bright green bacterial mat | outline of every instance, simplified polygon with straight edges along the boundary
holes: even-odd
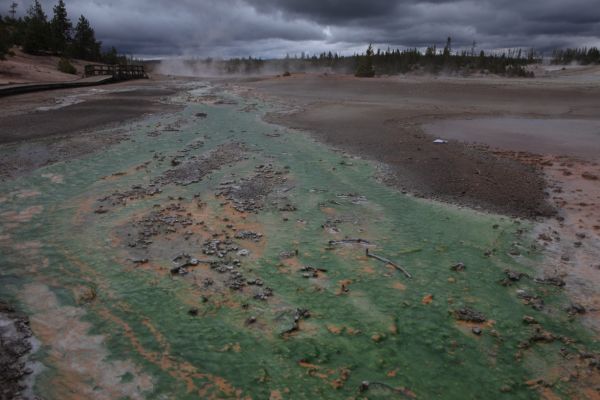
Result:
[[[199,90],[179,99],[184,110],[165,116],[152,116],[128,125],[129,139],[93,155],[43,168],[25,177],[0,184],[0,297],[27,313],[40,347],[31,357],[43,366],[35,375],[35,391],[46,399],[87,398],[195,399],[200,398],[304,399],[401,398],[438,399],[536,399],[546,391],[566,400],[576,389],[560,373],[563,352],[597,351],[594,337],[563,310],[569,303],[561,288],[535,283],[536,267],[544,258],[532,245],[532,223],[413,198],[380,183],[377,165],[332,149],[304,134],[262,122],[261,116],[273,106],[219,91],[220,105],[193,100],[214,89],[198,82]],[[204,170],[200,179],[185,185],[159,178],[187,166]],[[230,242],[224,257],[203,253],[210,241]],[[467,309],[484,315],[484,322],[458,320],[458,311]],[[219,160],[219,151],[234,143],[240,146],[229,159]],[[504,285],[505,269],[529,275]],[[367,255],[367,250],[404,268],[412,278],[390,265]],[[178,271],[175,256],[186,252],[191,263]],[[263,235],[251,240],[234,236],[245,230]],[[234,210],[235,203],[253,207],[248,213]],[[532,316],[539,324],[524,324],[523,316]],[[530,381],[541,379],[547,384],[532,386]],[[148,187],[159,187],[160,192],[148,194]]]

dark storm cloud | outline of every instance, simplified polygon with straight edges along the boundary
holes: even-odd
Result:
[[[470,47],[475,40],[479,48],[534,47],[544,50],[563,46],[600,45],[600,8],[597,0],[398,0],[205,0],[66,0],[71,17],[75,20],[79,14],[84,14],[92,21],[98,36],[106,45],[114,45],[122,51],[145,56],[185,55],[214,56],[281,56],[286,53],[315,52],[328,50],[350,52],[362,49],[369,41],[379,46],[422,47],[435,43],[442,44],[447,36],[451,36],[456,47]],[[48,14],[55,0],[42,0]],[[20,8],[25,8],[30,0],[24,0]]]
[[[343,24],[353,20],[360,20],[393,14],[400,3],[386,0],[373,0],[369,1],[359,0],[347,0],[343,1],[335,0],[310,1],[298,0],[285,0],[281,1],[265,0],[248,0],[248,2],[261,11],[266,12],[273,12],[282,11],[292,16],[308,19],[327,24]]]

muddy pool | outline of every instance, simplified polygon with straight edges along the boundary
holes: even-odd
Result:
[[[491,117],[489,118],[457,119],[442,120],[424,125],[425,131],[434,136],[443,138],[484,144],[508,150],[521,151],[527,151],[538,154],[568,155],[592,160],[597,158],[600,153],[600,121],[591,119],[575,119],[571,118],[549,119],[541,119],[521,117]]]

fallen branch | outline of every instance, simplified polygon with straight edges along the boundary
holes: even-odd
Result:
[[[369,253],[369,249],[366,249],[366,253],[367,257],[369,257],[373,258],[390,265],[394,267],[396,269],[400,271],[407,277],[412,280],[412,276],[407,270],[388,259],[382,257],[375,254]]]
[[[370,244],[370,242],[364,239],[358,238],[356,239],[351,239],[335,240],[331,240],[329,241],[329,245],[349,244],[357,243],[358,244]]]
[[[408,398],[414,399],[417,397],[415,393],[408,389],[409,388],[401,387],[397,388],[382,382],[375,382],[363,381],[359,387],[359,392],[365,392],[372,387],[378,387],[386,389],[404,396]]]

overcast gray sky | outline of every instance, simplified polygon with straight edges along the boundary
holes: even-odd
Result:
[[[600,46],[600,0],[396,0],[100,0],[65,0],[72,20],[83,14],[91,21],[96,30],[98,39],[106,45],[114,45],[122,52],[143,56],[164,56],[176,55],[225,57],[244,56],[274,57],[302,52],[339,51],[345,53],[363,49],[370,41],[380,47],[423,47],[432,43],[443,44],[447,36],[451,36],[456,44],[468,47],[476,40],[478,48],[491,49],[514,47],[533,47],[544,50],[567,46]],[[21,13],[30,6],[31,0],[18,0]],[[45,9],[50,16],[54,0],[42,0]],[[5,11],[13,0],[2,0]]]

